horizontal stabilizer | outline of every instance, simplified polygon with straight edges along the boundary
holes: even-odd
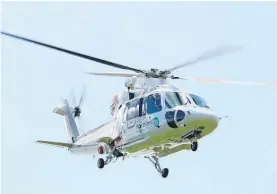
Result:
[[[54,146],[61,147],[71,148],[73,145],[74,144],[68,143],[56,142],[48,141],[44,141],[38,140],[37,143],[40,143]]]

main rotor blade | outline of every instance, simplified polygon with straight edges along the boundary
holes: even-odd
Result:
[[[83,58],[100,63],[110,66],[118,68],[123,69],[129,70],[142,73],[145,72],[142,70],[133,68],[123,65],[108,61],[90,56],[79,53],[61,48],[51,45],[40,42],[33,40],[29,39],[19,36],[4,32],[1,31],[1,34],[5,35],[18,39],[36,44],[50,48],[56,50],[66,53]]]
[[[92,75],[108,76],[112,76],[125,77],[132,77],[137,76],[141,76],[144,74],[136,73],[120,72],[108,72],[104,73],[88,72],[84,72],[84,73]]]
[[[190,65],[206,60],[210,59],[227,54],[229,54],[242,49],[240,48],[242,47],[226,46],[222,46],[220,47],[203,53],[197,57],[193,59],[189,60],[186,62],[180,65],[178,65],[169,69],[168,69],[164,71],[172,72],[174,70]]]
[[[227,80],[216,79],[208,78],[203,78],[199,77],[191,78],[173,77],[171,78],[173,79],[177,79],[193,81],[200,82],[213,83],[230,84],[248,85],[257,86],[262,86],[277,87],[277,83],[272,83],[256,82],[241,81]]]

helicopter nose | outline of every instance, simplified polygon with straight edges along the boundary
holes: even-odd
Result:
[[[209,110],[199,108],[199,109],[190,110],[182,109],[177,110],[175,114],[175,122],[179,124],[179,126],[187,127],[206,128],[216,128],[218,124],[219,120],[217,115],[213,112]]]
[[[216,128],[218,125],[218,116],[213,112],[209,110],[203,109],[198,109],[200,110],[193,111],[192,114],[192,120],[195,120],[195,124],[196,122],[198,127],[207,128]]]

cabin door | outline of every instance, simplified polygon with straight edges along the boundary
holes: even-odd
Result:
[[[136,125],[137,117],[138,117],[138,113],[139,99],[137,99],[129,103],[128,107],[126,111],[127,111],[126,118],[126,138],[128,142],[135,141],[138,133]]]

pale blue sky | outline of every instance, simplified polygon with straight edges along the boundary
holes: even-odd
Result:
[[[162,166],[170,168],[170,176],[166,179],[161,178],[149,161],[142,158],[129,160],[108,165],[102,171],[96,167],[96,160],[89,156],[73,156],[67,150],[40,145],[34,143],[36,139],[59,141],[67,141],[62,118],[51,112],[60,102],[61,97],[70,96],[70,91],[73,87],[78,94],[83,83],[87,86],[87,93],[81,126],[86,129],[94,127],[110,119],[109,107],[112,94],[123,90],[124,78],[91,77],[84,75],[81,71],[119,71],[116,69],[17,40],[2,36],[2,140],[2,194],[37,194],[114,193],[129,194],[154,193],[235,194],[276,194],[277,170],[277,130],[276,123],[277,93],[276,88],[192,83],[183,81],[174,81],[173,84],[204,96],[214,111],[224,115],[229,115],[229,119],[223,121],[214,133],[199,142],[199,148],[197,152],[186,151],[161,159]],[[277,12],[277,3],[202,3],[174,2],[155,3],[143,2],[139,3],[61,2],[5,2],[3,8],[2,28],[6,31],[80,52],[135,67],[146,68],[152,67],[167,68],[180,63],[207,49],[226,43],[240,45],[246,48],[240,53],[219,58],[179,70],[175,74],[182,76],[203,76],[239,80],[277,82],[276,74],[277,70],[277,28],[276,24]]]

